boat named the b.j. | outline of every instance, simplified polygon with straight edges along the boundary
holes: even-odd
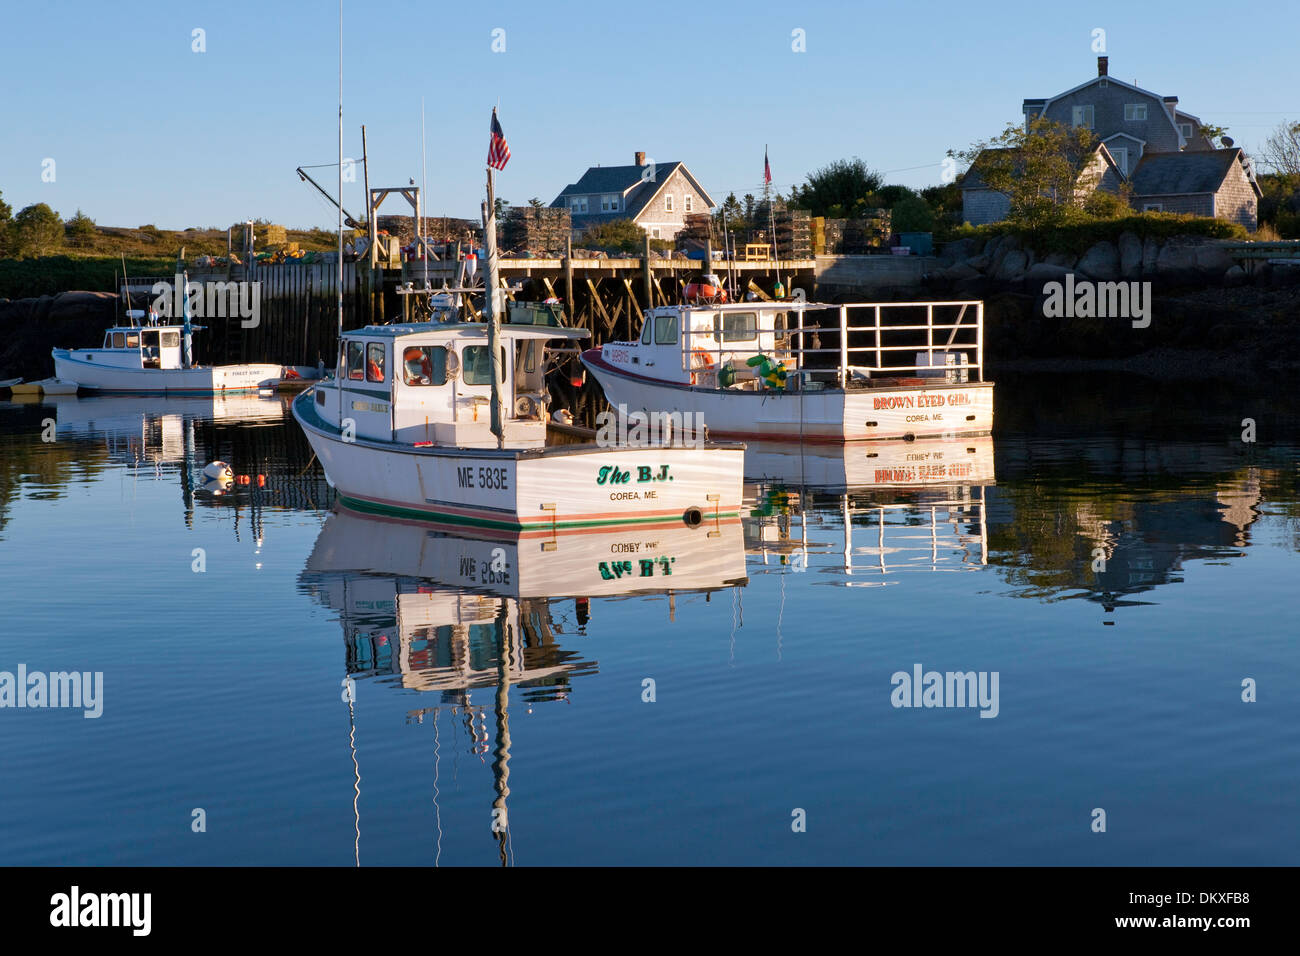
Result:
[[[649,309],[638,341],[609,343],[582,353],[581,360],[599,381],[611,403],[630,413],[680,413],[700,416],[711,437],[835,442],[983,435],[992,432],[993,384],[983,376],[983,305],[979,301],[823,304],[795,300],[730,303],[709,301],[697,295],[680,304]]]
[[[292,406],[325,472],[345,504],[357,510],[537,536],[618,524],[685,524],[706,529],[741,510],[744,446],[707,445],[697,440],[653,446],[546,445],[547,391],[544,375],[554,356],[547,341],[574,342],[589,333],[559,325],[557,308],[522,310],[528,320],[503,323],[435,322],[370,326],[343,334],[336,375],[298,396]],[[497,340],[499,369],[494,390],[490,333]],[[498,402],[499,433],[492,430],[493,404]]]

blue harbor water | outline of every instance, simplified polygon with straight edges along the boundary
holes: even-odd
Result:
[[[751,447],[742,522],[513,542],[438,535],[425,527],[340,513],[303,437],[278,400],[61,399],[0,406],[0,673],[102,672],[98,718],[74,708],[0,708],[0,863],[13,864],[567,865],[572,864],[1294,864],[1300,861],[1300,694],[1296,586],[1300,571],[1300,402],[1231,384],[1159,383],[1095,376],[1000,379],[993,439],[824,450]],[[202,466],[219,458],[244,477],[224,496],[202,485]],[[929,699],[896,676],[940,672],[942,687]],[[974,698],[957,702],[946,673],[973,673]]]

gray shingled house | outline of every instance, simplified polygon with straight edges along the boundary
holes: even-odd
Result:
[[[630,219],[645,230],[651,238],[672,239],[683,228],[686,215],[709,212],[715,203],[682,162],[648,163],[644,152],[636,152],[634,165],[590,167],[576,183],[568,185],[550,205],[556,208],[569,208],[575,234],[594,224]]]
[[[1213,217],[1238,222],[1253,232],[1257,224],[1257,203],[1261,194],[1249,158],[1238,148],[1215,149],[1199,117],[1178,109],[1178,96],[1161,96],[1109,75],[1107,56],[1098,57],[1097,77],[1050,98],[1025,99],[1022,106],[1026,125],[1039,116],[1064,125],[1088,127],[1107,150],[1121,174],[1119,181],[1131,187],[1131,204],[1139,211],[1150,209]],[[1006,215],[1008,203],[969,172],[962,180],[963,218],[974,225],[997,221]],[[1115,181],[1101,178],[1093,188],[1117,192]]]
[[[1000,221],[1006,218],[1010,209],[1010,200],[1008,196],[989,187],[981,174],[981,166],[995,154],[1006,153],[1007,149],[983,150],[965,174],[961,182],[964,220],[974,225]],[[1081,199],[1096,189],[1117,193],[1125,179],[1108,147],[1098,142],[1080,163],[1075,181],[1076,198]]]
[[[1253,232],[1257,226],[1258,201],[1262,194],[1251,169],[1249,160],[1239,147],[1207,151],[1160,153],[1147,153],[1128,180],[1131,187],[1131,203],[1138,211],[1164,211],[1216,218],[1238,223]]]

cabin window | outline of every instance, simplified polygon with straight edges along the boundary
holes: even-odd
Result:
[[[364,353],[363,344],[359,342],[347,342],[347,372],[349,380],[364,380]]]
[[[722,318],[722,342],[751,341],[757,339],[757,322],[755,313],[723,313]]]
[[[132,349],[138,349],[140,346],[140,338],[138,333],[128,333],[126,337],[126,347]]]
[[[163,348],[179,348],[180,344],[180,337],[178,332],[172,331],[166,331],[162,333],[161,340]]]
[[[1090,129],[1094,128],[1094,109],[1093,105],[1082,105],[1072,107],[1072,125],[1075,127],[1082,127]]]
[[[463,363],[464,381],[466,385],[491,385],[490,353],[487,346],[466,346],[463,351]],[[500,350],[500,359],[503,376],[505,367],[505,351],[503,346]]]
[[[382,343],[372,343],[367,346],[367,362],[366,367],[367,381],[377,383],[386,382],[385,355],[386,346]]]
[[[653,317],[647,317],[643,323],[643,328],[641,338],[643,344],[649,345],[651,341],[654,320]]]
[[[656,327],[655,338],[656,344],[676,344],[678,340],[678,316],[674,315],[660,315],[656,317]]]
[[[447,383],[447,348],[440,346],[428,346],[424,347],[408,347],[403,350],[403,381],[406,386],[441,386]]]
[[[103,348],[107,349],[112,347],[112,333],[106,332],[104,337]]]
[[[1125,104],[1124,110],[1125,114],[1124,121],[1145,121],[1147,118],[1147,104]]]
[[[124,348],[126,343],[125,333],[115,332],[112,336],[112,347],[117,349]]]

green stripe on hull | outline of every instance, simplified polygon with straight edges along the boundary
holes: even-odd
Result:
[[[558,530],[669,522],[677,519],[667,516],[632,517],[576,521],[570,521],[523,523],[516,521],[490,519],[437,511],[429,511],[392,505],[385,505],[340,495],[339,500],[350,508],[364,513],[422,520],[438,520],[444,523],[470,527],[477,527],[511,531]],[[716,518],[730,518],[739,516],[739,510],[717,512]],[[711,517],[706,515],[705,522]]]

